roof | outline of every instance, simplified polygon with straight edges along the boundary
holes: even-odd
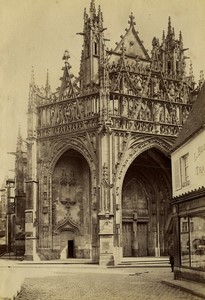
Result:
[[[204,84],[199,94],[192,107],[192,109],[183,126],[173,146],[172,151],[176,150],[178,148],[191,138],[193,136],[205,126],[205,84]]]

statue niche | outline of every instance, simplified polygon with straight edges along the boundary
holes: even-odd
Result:
[[[66,219],[71,219],[77,224],[82,224],[83,220],[82,208],[83,198],[83,189],[82,187],[77,180],[76,180],[74,171],[72,170],[66,172],[65,169],[62,169],[58,184],[56,188],[56,192],[55,194],[56,196],[54,200],[54,225],[56,225],[62,222]]]
[[[62,173],[60,180],[60,200],[61,204],[65,205],[66,208],[71,208],[69,207],[76,204],[76,180],[74,176],[74,171],[71,171],[70,173],[70,177],[68,177],[64,169],[63,168]]]

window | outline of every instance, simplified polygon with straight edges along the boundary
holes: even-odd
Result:
[[[191,216],[183,217],[185,218],[180,218],[180,239],[181,265],[183,266],[187,266],[195,268],[198,268],[202,270],[205,270],[205,216],[203,212],[201,215]],[[184,231],[187,230],[186,232]]]
[[[181,162],[181,175],[182,187],[189,185],[189,181],[188,166],[188,154],[187,154],[183,156],[182,156],[180,160]]]
[[[179,160],[176,160],[174,163],[174,175],[175,189],[177,190],[181,188],[181,184],[180,171],[180,167]]]
[[[182,232],[188,232],[188,222],[182,222]]]
[[[190,184],[189,177],[189,171],[188,158],[188,154],[182,156],[174,162],[174,178],[175,190],[178,190]]]

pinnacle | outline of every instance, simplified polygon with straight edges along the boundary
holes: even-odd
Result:
[[[167,35],[171,35],[172,31],[171,22],[171,18],[169,15],[168,22],[168,30]]]

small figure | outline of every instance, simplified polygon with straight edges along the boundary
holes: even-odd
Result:
[[[170,253],[169,259],[171,266],[171,272],[175,271],[174,270],[174,256],[171,254]]]

